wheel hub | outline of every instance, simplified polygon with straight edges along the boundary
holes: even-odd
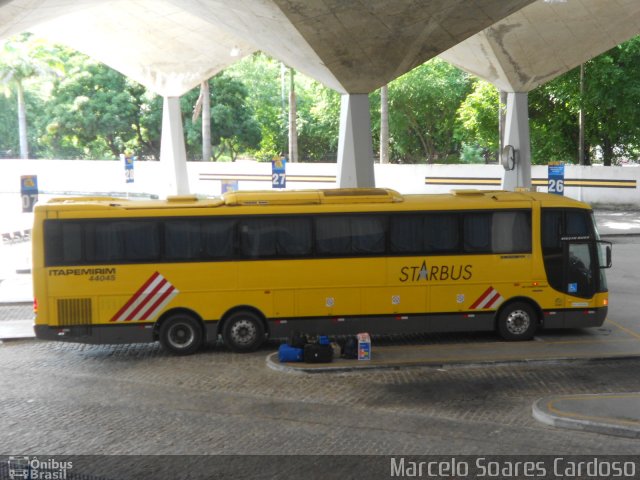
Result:
[[[231,332],[234,342],[238,344],[245,345],[252,343],[255,339],[257,333],[255,327],[251,321],[245,320],[240,320],[234,324]]]
[[[525,311],[521,310],[515,310],[508,315],[506,322],[506,326],[509,333],[516,335],[521,335],[525,333],[530,326],[531,322],[529,315]]]
[[[193,332],[187,325],[181,324],[177,324],[169,331],[168,339],[172,346],[179,348],[184,348],[189,346],[193,342],[195,337]]]

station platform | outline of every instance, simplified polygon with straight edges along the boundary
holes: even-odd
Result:
[[[451,336],[451,341],[440,339],[424,344],[394,345],[384,341],[381,346],[373,338],[371,360],[335,359],[332,363],[319,364],[297,363],[279,363],[277,352],[267,355],[266,362],[269,368],[289,374],[326,374],[365,371],[373,369],[394,369],[412,367],[448,368],[513,364],[540,364],[572,361],[581,362],[632,359],[640,358],[640,334],[612,320],[607,320],[601,328],[541,332],[530,342],[505,342],[490,334],[458,335]],[[569,395],[544,397],[536,401],[532,407],[533,416],[539,421],[551,426],[640,439],[640,391],[615,394]]]
[[[640,439],[640,392],[632,392],[628,393],[569,395],[544,397],[535,402],[532,408],[533,417],[543,423],[557,427]]]
[[[434,367],[443,367],[459,365],[481,365],[490,364],[598,360],[629,358],[640,358],[640,333],[635,332],[611,320],[607,320],[602,327],[583,329],[541,332],[532,341],[520,342],[501,341],[494,333],[422,336],[427,340],[421,344],[406,344],[400,339],[396,344],[386,339],[381,339],[382,345],[376,343],[376,337],[372,341],[372,351],[371,360],[335,359],[330,363],[279,363],[277,351],[267,357],[267,364],[270,368],[285,372],[315,373],[326,372],[337,372],[392,368],[411,366]]]

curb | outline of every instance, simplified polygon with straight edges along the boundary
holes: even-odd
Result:
[[[278,359],[278,352],[268,354],[265,360],[268,367],[275,371],[290,374],[307,374],[340,373],[359,371],[364,371],[412,368],[428,368],[443,369],[485,367],[495,367],[515,365],[552,365],[560,363],[586,363],[617,360],[615,361],[636,360],[640,357],[627,355],[596,357],[562,357],[547,359],[526,359],[528,358],[509,360],[462,361],[445,363],[422,360],[409,361],[405,363],[369,363],[364,361],[350,365],[322,364],[325,366],[305,367],[303,363],[280,363]]]
[[[554,401],[567,400],[584,401],[596,399],[605,399],[615,397],[611,394],[584,394],[573,396],[554,396],[544,397],[533,403],[532,410],[533,417],[540,422],[558,428],[563,428],[629,438],[640,439],[640,421],[621,420],[610,417],[584,415],[570,410],[556,410],[553,406]],[[618,395],[623,396],[631,395],[627,393]],[[640,404],[640,393],[637,398]]]

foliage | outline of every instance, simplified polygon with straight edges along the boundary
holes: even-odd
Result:
[[[11,38],[0,55],[0,79],[4,80],[4,96],[0,96],[0,156],[16,155],[20,148],[15,80],[19,79],[24,88],[24,103],[29,114],[29,143],[31,157],[72,158],[116,158],[118,154],[129,150],[144,159],[159,158],[162,117],[162,98],[104,65],[63,47],[45,45],[28,34]],[[546,163],[552,160],[573,161],[577,158],[578,116],[581,107],[585,113],[587,152],[608,164],[640,156],[640,38],[636,37],[585,64],[585,89],[581,96],[579,69],[575,69],[529,93],[529,108],[533,163]],[[389,83],[390,161],[402,163],[482,162],[496,157],[498,146],[498,92],[492,85],[471,77],[441,60],[434,59]],[[280,62],[261,53],[255,53],[210,79],[211,127],[215,158],[233,160],[241,154],[266,161],[288,148],[287,129],[289,72]],[[299,159],[303,161],[336,161],[340,113],[340,94],[297,72],[295,78]],[[201,119],[192,120],[192,111],[199,92],[195,89],[182,97],[181,104],[188,159],[201,158]],[[369,95],[374,149],[378,149],[379,127],[379,94],[376,90]],[[51,78],[50,72],[66,70],[65,77]]]
[[[133,126],[139,123],[137,106],[139,97],[145,92],[143,88],[112,69],[82,56],[72,56],[66,77],[55,82],[51,98],[46,107],[47,123],[45,127],[46,132],[41,141],[51,154],[61,153],[63,156],[81,158],[116,158],[125,151],[126,145],[134,139],[136,132]]]
[[[473,90],[465,99],[457,110],[454,129],[455,135],[468,149],[474,148],[490,152],[497,152],[499,145],[498,125],[499,93],[495,86],[482,80],[475,80],[473,84]]]
[[[211,108],[211,138],[213,146],[218,148],[214,150],[214,159],[218,157],[226,150],[232,160],[236,159],[239,152],[258,148],[261,140],[261,131],[250,107],[247,103],[248,89],[241,81],[222,72],[209,80]],[[181,107],[183,114],[183,125],[185,130],[187,153],[190,158],[197,158],[201,157],[202,134],[200,117],[193,123],[190,113],[197,99],[199,92],[199,87],[185,94],[181,100]]]
[[[30,81],[39,77],[42,79],[61,74],[62,64],[59,59],[59,47],[52,46],[28,33],[23,33],[3,42],[0,52],[0,86],[7,97],[15,93],[17,100],[17,108],[16,112],[19,150],[21,159],[30,157],[29,146],[29,137],[27,117],[28,104],[36,102],[37,99],[26,97],[33,96],[33,91],[26,95],[25,88]],[[36,89],[35,94],[40,93]]]
[[[471,89],[471,82],[467,74],[439,59],[433,59],[395,80],[389,84],[389,97],[391,158],[396,161],[401,160],[407,163],[417,163],[424,159],[429,163],[441,162],[461,148],[459,142],[454,138],[453,131],[456,112]]]

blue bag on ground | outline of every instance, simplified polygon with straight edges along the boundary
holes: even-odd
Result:
[[[288,362],[302,362],[304,355],[304,349],[300,348],[293,347],[287,344],[282,344],[279,348],[278,355],[279,361],[283,363]]]

